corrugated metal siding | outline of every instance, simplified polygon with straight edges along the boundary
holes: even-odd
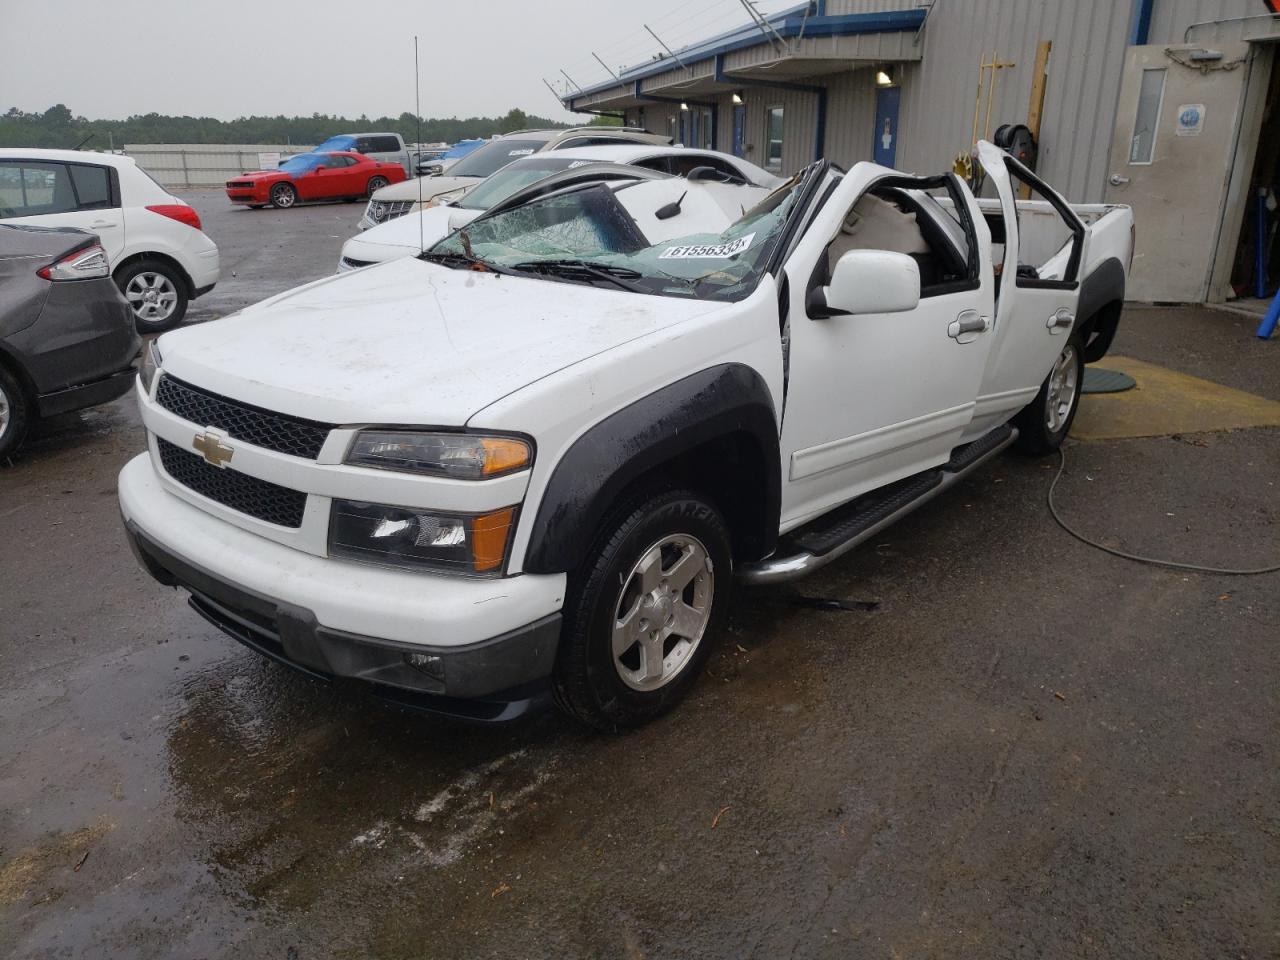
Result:
[[[874,69],[863,69],[831,77],[828,81],[829,95],[826,140],[826,154],[829,159],[847,168],[856,162],[872,159],[876,101]]]
[[[938,0],[924,34],[925,55],[922,64],[904,66],[898,166],[927,173],[949,168],[956,155],[970,148],[980,64],[984,51],[989,59],[993,50],[1017,66],[999,71],[989,134],[1001,123],[1023,121],[1027,115],[1037,42],[1053,40],[1041,135],[1040,173],[1074,201],[1100,201],[1104,194],[1111,137],[1131,11],[1130,4],[1106,0],[1076,0],[1068,4],[1046,0]],[[986,95],[978,124],[980,137],[986,122]]]
[[[1194,23],[1214,20],[1261,15],[1268,12],[1262,0],[1155,0],[1148,43],[1182,43],[1186,29]]]

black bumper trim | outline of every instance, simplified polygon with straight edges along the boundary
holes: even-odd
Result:
[[[217,282],[205,286],[194,289],[191,295],[191,299],[195,299],[201,297],[210,292],[215,288]]]
[[[142,534],[135,524],[125,521],[130,546],[142,566],[160,583],[188,590],[193,610],[227,635],[275,661],[318,679],[364,681],[375,695],[407,707],[480,722],[507,722],[550,705],[548,678],[554,665],[562,617],[557,613],[497,637],[460,647],[413,644],[355,634],[321,626],[309,609],[280,602],[224,580],[172,554]],[[432,658],[423,669],[408,665],[407,653]]]
[[[39,396],[37,400],[38,413],[40,417],[48,417],[109,402],[123,396],[133,385],[138,372],[131,366],[103,379]]]

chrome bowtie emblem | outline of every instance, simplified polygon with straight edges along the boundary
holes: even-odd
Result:
[[[215,434],[205,432],[196,435],[192,443],[193,448],[199,452],[208,463],[216,467],[223,468],[230,462],[234,454],[234,449],[221,441]]]

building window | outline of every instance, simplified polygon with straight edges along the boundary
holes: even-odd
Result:
[[[784,108],[780,106],[769,107],[766,114],[766,139],[765,166],[772,171],[782,168],[784,129]]]
[[[1162,103],[1166,73],[1166,69],[1149,69],[1143,71],[1129,157],[1129,164],[1152,164],[1156,135]]]

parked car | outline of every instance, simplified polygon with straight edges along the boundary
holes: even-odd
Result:
[[[393,133],[358,133],[334,135],[308,153],[341,152],[357,152],[374,160],[386,163],[395,163],[401,166],[407,176],[414,174],[409,149],[399,134]]]
[[[456,162],[488,142],[485,138],[465,139],[454,144],[448,148],[438,157],[426,159],[420,166],[419,174],[425,176],[438,176],[448,171]]]
[[[203,233],[200,218],[191,206],[162,187],[128,156],[61,150],[0,148],[0,223],[79,228],[97,235],[113,268],[113,277],[130,303],[140,332],[157,332],[180,324],[190,301],[211,291],[220,277],[217,245]]]
[[[487,209],[551,175],[599,163],[613,162],[683,176],[695,172],[747,183],[763,188],[775,188],[783,180],[747,161],[721,152],[642,144],[563,149],[519,158],[449,202],[424,209],[413,215],[395,218],[354,236],[343,245],[337,270],[341,272],[401,257],[415,255],[444,236],[480,216]]]
[[[132,310],[111,276],[108,254],[97,236],[77,229],[0,224],[0,462],[9,459],[22,443],[31,425],[41,418],[108,402],[126,393],[136,380],[133,364],[140,346]]]
[[[225,189],[231,202],[259,209],[269,204],[282,209],[290,208],[300,201],[344,199],[349,200],[364,198],[389,184],[401,182],[406,178],[402,165],[374,160],[358,153],[347,151],[301,154],[290,158],[274,170],[247,173],[226,182]]]
[[[1032,454],[1056,449],[1072,427],[1085,363],[1105,354],[1120,319],[1134,221],[1126,206],[1072,206],[1013,158],[984,142],[979,157],[998,199],[979,202],[954,173],[921,178],[864,162],[846,172],[819,160],[742,213],[735,198],[758,187],[677,179],[587,182],[495,208],[416,258],[315,282],[216,323],[164,335],[154,345],[138,394],[149,450],[126,465],[118,481],[124,523],[144,565],[160,582],[188,589],[194,608],[233,637],[313,675],[359,678],[391,698],[483,719],[509,719],[552,699],[573,716],[605,730],[640,724],[670,709],[693,684],[726,618],[733,581],[770,584],[801,576],[844,554],[1015,443]]]
[[[358,225],[361,230],[405,214],[423,205],[449,200],[517,159],[550,150],[631,143],[671,144],[671,138],[632,128],[587,127],[583,128],[520,131],[495,138],[460,160],[449,169],[447,176],[425,178],[421,184],[409,180],[405,185],[385,188],[385,192],[372,197]]]

